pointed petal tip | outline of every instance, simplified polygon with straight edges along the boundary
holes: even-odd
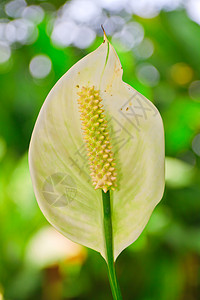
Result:
[[[107,36],[104,28],[102,24],[101,23],[101,27],[104,35],[104,43],[105,41],[108,42]]]

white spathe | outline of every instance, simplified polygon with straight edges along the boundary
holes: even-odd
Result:
[[[162,198],[164,187],[164,136],[162,120],[158,111],[152,103],[130,86],[122,81],[122,68],[118,57],[114,49],[105,37],[104,43],[97,49],[76,63],[54,86],[47,97],[41,109],[32,135],[29,152],[29,159],[30,171],[35,194],[39,205],[47,220],[61,233],[73,241],[98,251],[105,259],[106,255],[103,228],[103,212],[101,194],[101,190],[94,190],[91,179],[81,127],[80,114],[78,110],[77,93],[83,86],[94,86],[100,93],[108,122],[114,154],[116,159],[117,181],[118,187],[111,195],[114,248],[114,257],[117,258],[121,251],[137,239],[147,223],[154,208]]]

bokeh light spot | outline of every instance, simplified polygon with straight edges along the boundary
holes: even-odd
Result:
[[[136,54],[138,58],[142,59],[146,59],[150,57],[151,57],[152,53],[153,55],[154,50],[154,46],[152,41],[148,38],[144,38],[144,39],[138,47],[134,48],[134,54]]]
[[[184,85],[188,83],[192,80],[193,75],[193,71],[191,67],[185,63],[181,62],[182,63],[177,63],[172,66],[170,72],[172,78],[176,83],[180,85]]]
[[[152,87],[157,85],[159,81],[160,77],[160,75],[157,69],[152,65],[148,63],[143,63],[145,64],[140,64],[137,68],[136,73],[137,71],[137,76],[140,82],[145,85],[148,86]]]
[[[80,23],[82,22],[84,23],[88,23],[93,19],[97,17],[101,14],[101,10],[94,2],[86,0],[74,0],[68,5],[70,6],[66,6],[65,15],[67,15],[74,20]]]
[[[4,41],[5,39],[5,29],[7,24],[8,23],[4,21],[3,23],[1,19],[0,20],[0,40]]]
[[[9,22],[6,26],[5,30],[5,34],[6,40],[10,43],[14,43],[16,40],[16,29],[13,23],[14,22]]]
[[[128,0],[123,0],[125,1],[119,0],[99,0],[99,4],[104,8],[111,11],[118,12],[125,8],[128,2]]]
[[[113,36],[113,40],[114,44],[117,43],[121,44],[122,48],[121,50],[124,51],[128,51],[130,50],[141,43],[144,37],[144,30],[141,24],[140,24],[136,22],[132,22],[130,23],[125,25],[121,31],[120,32],[116,32]]]
[[[191,165],[183,161],[176,158],[168,157],[166,157],[165,171],[166,184],[171,187],[178,188],[184,187],[190,185],[191,182],[193,178],[194,172],[194,167]]]
[[[77,29],[73,44],[77,47],[82,49],[85,48],[86,48],[91,45],[94,40],[96,36],[95,32],[91,29],[87,27],[81,27],[81,26]]]
[[[49,57],[45,55],[35,55],[37,56],[33,57],[29,65],[29,69],[32,76],[39,79],[45,78],[50,72],[52,67],[52,65],[51,61]]]
[[[141,17],[146,18],[152,18],[158,15],[161,9],[162,10],[170,11],[173,10],[177,8],[182,5],[182,0],[152,0],[154,1],[144,0],[137,1],[135,0],[131,0],[130,5],[133,13]]]
[[[199,157],[200,155],[200,134],[199,134],[195,136],[192,142],[192,149],[196,155],[197,154]]]
[[[5,11],[8,16],[16,18],[19,17],[21,17],[21,13],[22,15],[23,9],[27,6],[26,1],[22,0],[16,0],[8,2],[5,6]]]
[[[32,6],[29,6],[24,9],[22,14],[23,18],[27,19],[35,23],[36,24],[37,24],[41,23],[44,17],[44,9],[43,11],[42,7],[34,5],[30,5]]]
[[[105,30],[107,35],[111,35],[115,32],[120,30],[124,25],[125,24],[125,20],[119,16],[112,16],[108,18],[103,22],[103,26]]]
[[[50,266],[59,262],[63,260],[63,261],[67,262],[67,260],[71,260],[76,259],[75,261],[82,264],[86,257],[87,253],[86,249],[79,245],[71,241],[62,235],[53,228],[49,226],[45,226],[38,231],[32,238],[27,245],[26,257],[26,261],[27,261],[37,267],[42,268]]]
[[[59,22],[55,23],[52,33],[51,38],[53,43],[58,46],[65,47],[69,46],[73,41],[76,34],[77,29],[77,25],[72,21],[66,21],[62,22]]]
[[[152,18],[158,15],[159,11],[159,10],[152,2],[152,1],[143,0],[137,1],[133,0],[130,2],[131,8],[133,13],[141,17],[146,18]]]
[[[9,59],[11,55],[11,50],[8,44],[4,42],[0,42],[0,64],[3,63],[4,63],[9,60]]]
[[[189,89],[189,94],[192,99],[196,101],[199,101],[200,103],[200,80],[196,80],[198,81],[194,81],[190,84]]]
[[[200,1],[198,0],[187,0],[185,4],[188,15],[192,20],[199,24],[200,24]]]
[[[5,32],[5,36],[8,42],[12,44],[13,43],[18,42],[22,44],[30,44],[34,42],[37,39],[38,35],[38,31],[36,27],[35,27],[33,23],[25,19],[17,19],[10,22],[6,25]]]

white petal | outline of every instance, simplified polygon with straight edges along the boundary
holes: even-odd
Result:
[[[93,85],[100,90],[109,123],[109,128],[116,160],[118,187],[112,194],[114,246],[115,259],[120,252],[138,237],[146,224],[155,206],[161,199],[164,187],[164,140],[162,120],[157,110],[152,103],[128,85],[122,81],[122,71],[120,62],[113,48],[106,40],[97,50],[88,55],[71,68],[58,82],[53,88],[46,99],[38,117],[31,140],[29,155],[30,170],[36,197],[42,211],[51,224],[67,237],[72,240],[100,252],[105,258],[102,203],[100,190],[94,190],[90,177],[84,141],[82,136],[80,116],[77,101],[77,92],[82,86]]]

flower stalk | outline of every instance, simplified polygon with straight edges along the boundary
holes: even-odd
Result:
[[[113,251],[113,242],[112,221],[112,215],[110,199],[110,193],[109,189],[106,193],[102,190],[103,211],[103,217],[105,241],[106,249],[106,255],[108,271],[108,275],[111,289],[113,297],[114,300],[122,300],[122,298],[120,288],[117,279],[114,260]]]

